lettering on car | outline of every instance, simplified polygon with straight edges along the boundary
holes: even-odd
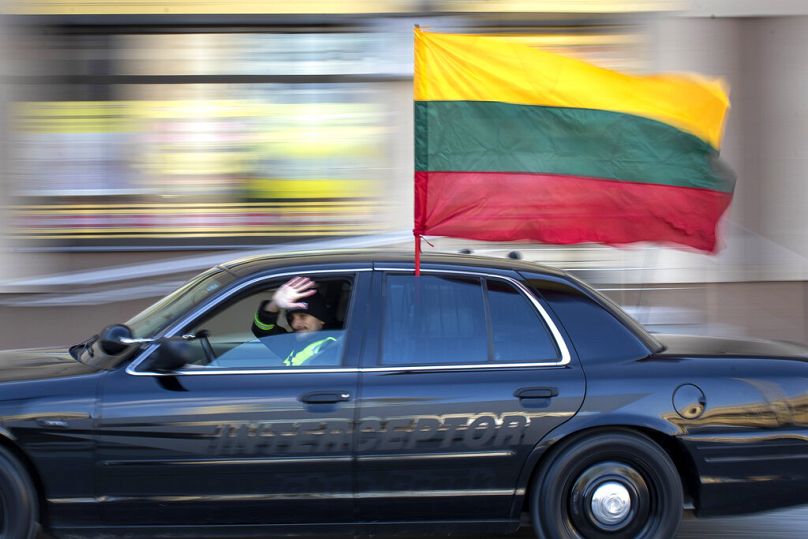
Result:
[[[457,445],[470,449],[492,448],[514,446],[520,443],[526,430],[531,424],[531,414],[512,414],[499,416],[492,414],[478,414],[469,416],[426,416],[415,418],[394,418],[388,419],[366,418],[354,426],[353,422],[345,420],[302,421],[298,422],[269,422],[259,421],[221,424],[216,426],[208,448],[210,454],[238,454],[269,455],[275,453],[322,453],[343,451],[349,448],[355,432],[359,435],[357,451],[391,451],[416,448],[425,444],[436,449],[445,449]]]

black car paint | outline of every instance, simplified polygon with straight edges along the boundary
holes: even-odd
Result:
[[[360,432],[360,443],[356,449],[357,518],[362,521],[374,520],[374,515],[386,515],[386,519],[403,522],[423,520],[498,520],[505,516],[518,522],[519,516],[512,513],[513,498],[519,494],[514,487],[526,457],[546,434],[572,417],[583,402],[585,391],[584,375],[576,358],[567,365],[549,368],[543,367],[482,369],[456,372],[435,370],[420,371],[404,368],[383,372],[368,371],[361,374],[360,423],[375,419],[381,426],[387,418],[428,433],[420,434],[421,443],[405,442],[384,448],[390,428]],[[372,336],[368,339],[362,365],[368,369],[378,366],[379,317],[367,326]],[[517,392],[530,389],[552,388],[558,395],[552,398],[515,398]],[[489,276],[519,278],[516,272],[499,269],[486,269]],[[437,265],[426,267],[425,271],[458,272],[458,267]],[[383,267],[388,271],[408,270],[408,265],[387,262]],[[375,278],[375,297],[381,297],[381,270]],[[449,435],[460,425],[469,426],[462,437]],[[368,494],[387,491],[398,497],[393,504],[393,496],[379,497]],[[395,467],[391,467],[390,454],[404,457],[393,460]],[[446,458],[449,451],[455,458]]]
[[[808,423],[808,400],[805,371],[808,365],[805,347],[789,343],[750,341],[745,355],[742,340],[716,339],[701,337],[661,336],[661,341],[670,347],[658,355],[653,363],[659,377],[668,376],[672,379],[683,369],[700,373],[696,383],[706,397],[703,415],[687,420],[667,411],[665,418],[679,428],[678,438],[694,460],[700,485],[698,490],[697,513],[702,515],[733,514],[808,503],[808,439],[805,434]]]
[[[515,530],[534,471],[544,454],[560,442],[604,428],[630,428],[656,439],[675,460],[698,514],[739,513],[808,502],[808,365],[802,348],[784,345],[636,334],[635,328],[600,335],[595,347],[575,346],[586,327],[576,327],[576,311],[585,319],[584,305],[571,300],[562,305],[532,288],[570,346],[571,361],[566,366],[489,369],[372,372],[379,329],[372,307],[377,299],[369,271],[360,273],[355,300],[354,325],[345,357],[353,372],[208,376],[132,376],[125,369],[141,350],[97,360],[97,369],[73,360],[64,350],[19,351],[0,354],[2,441],[24,460],[42,491],[44,523],[57,535],[110,531],[185,533],[194,536],[247,532],[273,522],[272,531],[323,531],[412,530],[439,524],[442,529]],[[306,272],[314,269],[353,270],[412,269],[407,256],[357,254],[280,258],[250,258],[222,266],[238,278],[220,294],[254,276]],[[527,282],[535,279],[592,295],[562,272],[521,262],[435,255],[424,259],[423,271],[480,272]],[[705,400],[696,417],[685,418],[675,411],[674,394],[684,385],[700,388]],[[306,404],[299,400],[304,393],[335,390],[353,395],[346,403]],[[513,395],[519,388],[555,387],[556,397],[520,400]],[[578,352],[596,348],[618,352],[587,358]],[[327,528],[305,528],[304,524],[329,524]]]
[[[18,454],[37,480],[42,501],[49,500],[42,510],[52,524],[88,525],[97,524],[100,517],[99,504],[86,502],[93,496],[92,484],[95,471],[94,450],[94,419],[97,415],[99,381],[107,373],[75,361],[65,350],[51,349],[0,352],[0,378],[3,382],[0,394],[0,440]],[[72,499],[85,503],[70,503]]]

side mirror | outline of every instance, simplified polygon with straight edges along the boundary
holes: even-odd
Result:
[[[153,357],[149,363],[149,368],[157,372],[168,373],[178,370],[187,364],[191,359],[190,348],[186,342],[166,340],[160,343],[159,348],[154,352]]]
[[[116,355],[126,350],[131,343],[127,342],[132,339],[132,331],[128,326],[121,324],[113,324],[103,329],[100,334],[99,341],[99,345],[102,351],[108,355]]]

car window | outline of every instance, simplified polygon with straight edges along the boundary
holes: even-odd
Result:
[[[580,358],[588,363],[638,359],[648,356],[649,351],[642,341],[612,313],[582,292],[566,284],[546,281],[539,278],[529,278],[528,283],[547,303],[558,318],[570,337]]]
[[[615,302],[607,296],[599,292],[580,279],[570,274],[569,278],[583,289],[587,290],[595,297],[606,306],[612,316],[616,318],[625,326],[651,350],[657,352],[663,349],[662,344],[658,341],[636,320],[627,313]]]
[[[536,361],[561,358],[553,337],[536,309],[525,296],[508,283],[494,280],[487,280],[487,290],[493,341],[493,360],[503,362]]]
[[[325,325],[317,331],[293,332],[286,311],[280,311],[275,318],[267,314],[257,317],[259,308],[271,300],[274,293],[288,278],[262,284],[260,288],[250,290],[227,302],[183,329],[183,333],[208,336],[187,342],[184,352],[189,364],[184,369],[274,369],[335,367],[341,365],[347,327],[347,314],[352,291],[352,280],[345,277],[318,278],[313,278],[317,285],[317,301],[322,305],[321,316]],[[306,298],[310,306],[315,301],[311,298]]]
[[[417,278],[411,275],[386,275],[384,282],[383,334],[381,363],[387,365],[416,365],[487,362],[488,357],[488,342],[482,284],[479,279],[474,279],[423,275]]]

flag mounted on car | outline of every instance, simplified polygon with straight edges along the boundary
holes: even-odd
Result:
[[[718,160],[723,124],[729,100],[720,82],[686,74],[639,76],[628,75],[496,37],[428,33],[416,28],[414,85],[415,105],[415,245],[423,234],[493,241],[532,241],[557,244],[591,242],[617,245],[645,241],[679,244],[710,252],[716,251],[716,224],[730,203],[734,185],[733,175]]]

